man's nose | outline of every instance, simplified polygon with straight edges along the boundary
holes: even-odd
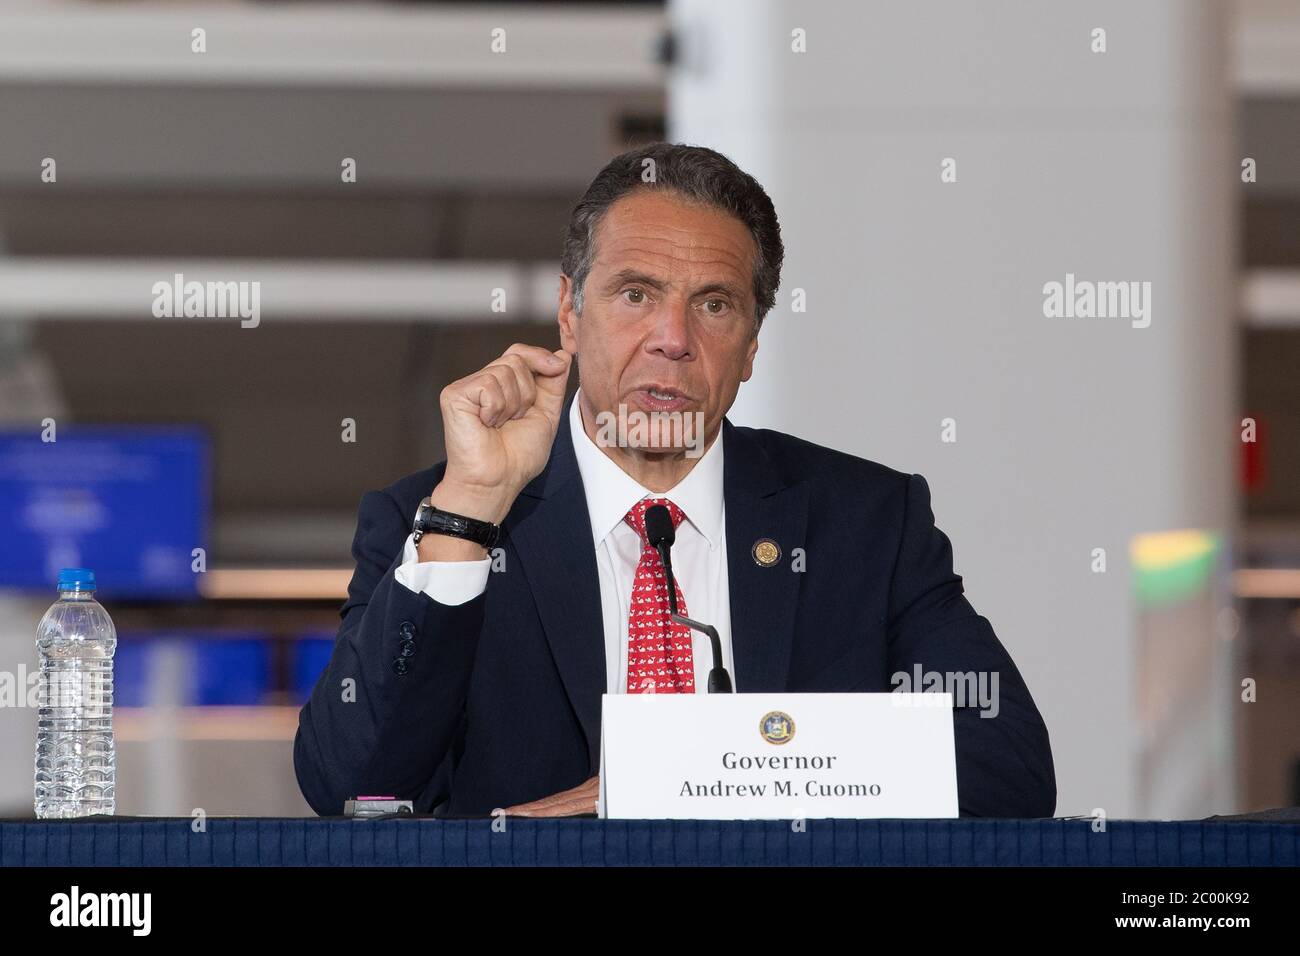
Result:
[[[662,307],[656,311],[653,330],[645,345],[648,351],[657,352],[668,358],[676,360],[691,356],[691,336],[689,303],[670,297],[663,302]]]

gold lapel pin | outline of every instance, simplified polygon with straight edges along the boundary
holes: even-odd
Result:
[[[775,541],[769,538],[759,538],[752,547],[752,555],[756,563],[762,567],[772,567],[778,562],[781,556],[781,550]]]

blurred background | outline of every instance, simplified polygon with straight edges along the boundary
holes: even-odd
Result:
[[[36,665],[35,630],[59,566],[90,565],[117,626],[118,813],[308,815],[291,768],[298,709],[328,659],[351,566],[349,550],[360,495],[442,458],[438,390],[521,340],[553,347],[560,237],[571,206],[610,156],[663,137],[720,149],[765,184],[781,218],[788,256],[777,307],[764,325],[756,370],[730,416],[737,423],[777,428],[926,477],[970,598],[1014,656],[1052,732],[1061,814],[1178,818],[1300,804],[1300,0],[928,3],[695,0],[629,3],[171,3],[11,0],[0,7],[0,676],[1,817],[31,815],[35,709],[14,705]],[[1044,318],[1043,285],[1070,275],[1094,281],[1151,281],[1152,321]],[[154,317],[152,285],[185,279],[261,282],[261,320]]]

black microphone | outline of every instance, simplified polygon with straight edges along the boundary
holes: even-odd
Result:
[[[671,547],[675,540],[675,530],[669,510],[664,505],[653,505],[645,511],[646,541],[659,552],[666,573],[671,620],[706,634],[711,642],[713,665],[708,677],[708,693],[733,693],[731,678],[722,663],[720,638],[715,628],[678,614],[678,607],[671,562]]]

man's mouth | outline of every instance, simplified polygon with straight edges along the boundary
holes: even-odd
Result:
[[[680,411],[691,403],[691,398],[679,390],[666,385],[655,383],[651,383],[642,386],[635,390],[633,395],[644,408],[653,411]]]

